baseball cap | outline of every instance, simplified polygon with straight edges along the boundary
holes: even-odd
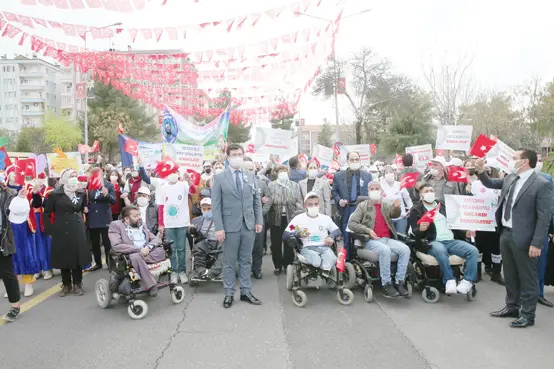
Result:
[[[210,205],[212,204],[211,200],[212,199],[208,197],[201,199],[200,205]]]
[[[319,198],[319,195],[315,192],[311,191],[313,192],[308,192],[304,198],[304,202],[305,202],[310,198],[316,197]]]
[[[144,187],[140,187],[138,191],[136,192],[138,193],[145,194],[149,196],[151,195],[151,193],[149,189],[150,188]]]

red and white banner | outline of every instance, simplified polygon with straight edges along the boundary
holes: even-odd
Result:
[[[496,228],[495,212],[495,208],[489,199],[475,196],[445,195],[446,216],[449,229],[463,230],[495,232]]]
[[[430,144],[426,144],[424,145],[406,147],[405,150],[406,154],[412,154],[413,158],[413,164],[419,171],[423,172],[427,166],[428,162],[433,158],[433,152],[432,148]]]

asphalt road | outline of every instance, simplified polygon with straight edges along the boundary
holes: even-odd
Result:
[[[335,298],[335,292],[323,287],[320,291],[308,290],[308,306],[299,309],[292,304],[291,295],[285,288],[284,276],[273,277],[270,256],[264,258],[264,279],[253,282],[253,291],[263,302],[263,306],[252,306],[237,300],[231,309],[222,309],[222,289],[220,285],[202,285],[193,289],[186,287],[186,298],[182,304],[173,305],[168,290],[162,290],[156,299],[148,299],[149,315],[140,322],[130,319],[123,303],[102,311],[95,303],[94,286],[95,280],[108,276],[105,270],[86,275],[84,281],[85,295],[61,298],[56,294],[44,299],[60,281],[59,276],[49,281],[38,280],[35,286],[35,296],[24,300],[28,309],[13,323],[0,325],[0,369],[20,368],[164,368],[269,368],[446,368],[552,368],[554,357],[551,347],[554,340],[554,310],[539,306],[536,327],[519,330],[508,328],[509,320],[489,318],[489,312],[503,306],[504,288],[488,281],[488,277],[478,285],[477,301],[469,302],[463,296],[443,297],[438,304],[425,304],[417,291],[411,299],[385,299],[377,293],[373,303],[367,305],[360,290],[355,290],[356,301],[350,306],[340,306]],[[554,301],[554,288],[548,288],[546,297]],[[0,294],[4,293],[3,284],[0,284]]]

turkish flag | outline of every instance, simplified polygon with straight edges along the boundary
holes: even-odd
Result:
[[[97,190],[103,187],[102,173],[103,172],[99,171],[98,172],[91,174],[91,176],[89,179],[88,189],[91,190]]]
[[[19,185],[23,186],[25,183],[25,171],[21,168],[19,166],[15,165],[14,168],[14,180],[17,185]]]
[[[435,149],[435,155],[438,156],[444,156],[444,149]]]
[[[120,122],[116,123],[118,124],[118,131],[121,135],[122,134],[125,132],[123,128],[123,127]]]
[[[192,182],[194,186],[198,186],[200,183],[201,175],[197,172],[191,169],[187,169],[186,171],[189,175],[191,178]]]
[[[342,273],[343,271],[344,273],[346,256],[346,251],[344,247],[342,247],[339,249],[338,256],[336,266],[337,270]]]
[[[86,82],[76,83],[76,90],[75,95],[76,93],[76,98],[81,99],[85,99],[86,95]]]
[[[95,140],[92,147],[92,152],[98,152],[99,150],[99,141],[97,140]]]
[[[78,148],[79,154],[83,155],[89,152],[90,152],[90,147],[87,145],[82,144],[78,144]]]
[[[169,175],[178,171],[179,167],[178,166],[173,160],[166,158],[165,158],[161,161],[160,161],[156,167],[155,171],[158,175],[161,178],[165,178]]]
[[[20,159],[18,164],[16,165],[21,168],[24,173],[25,176],[29,176],[33,178],[37,177],[36,176],[36,160],[33,158],[29,158],[27,159],[21,160]]]
[[[371,155],[372,154],[373,156],[376,152],[376,148],[377,148],[376,144],[370,144]]]
[[[397,168],[399,168],[403,167],[403,163],[402,158],[403,156],[400,154],[396,154],[396,156],[394,160],[394,164],[396,164]]]
[[[468,174],[465,168],[458,166],[450,166],[447,168],[448,176],[448,181],[455,182],[460,182],[467,183],[468,179]]]
[[[419,219],[417,223],[418,225],[424,222],[433,223],[435,215],[436,215],[440,208],[440,202],[435,208],[428,211]]]
[[[130,139],[125,140],[124,151],[132,155],[133,156],[138,156],[138,142],[134,140]]]
[[[336,142],[333,147],[334,155],[335,157],[339,157],[340,155],[340,149],[342,145],[342,143],[338,142]]]
[[[413,188],[415,185],[417,181],[420,174],[419,172],[408,172],[410,173],[405,173],[401,178],[401,188]]]
[[[254,144],[248,144],[247,148],[247,152],[249,153],[253,153],[255,152],[255,148]]]
[[[483,134],[481,134],[477,138],[470,151],[470,155],[482,158],[495,146],[497,142]]]

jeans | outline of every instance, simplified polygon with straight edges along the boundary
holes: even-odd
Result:
[[[409,247],[401,242],[388,238],[382,238],[375,240],[371,240],[367,242],[365,248],[379,254],[379,264],[381,280],[383,286],[387,284],[391,283],[391,253],[397,254],[398,256],[396,277],[395,278],[397,282],[401,282],[405,280],[406,272],[409,261],[410,253]]]
[[[327,246],[308,246],[302,248],[300,254],[305,257],[306,257],[308,264],[322,269],[329,272],[336,263],[337,258],[331,248]]]
[[[408,219],[406,218],[401,218],[403,219],[399,219],[393,220],[393,224],[397,232],[397,233],[406,234],[407,234]]]
[[[538,269],[539,291],[539,295],[540,297],[544,297],[544,287],[545,275],[547,263],[547,257],[549,246],[549,237],[546,238],[545,244],[543,248],[540,256],[538,259]]]
[[[443,241],[433,241],[429,250],[428,254],[435,257],[443,274],[443,282],[445,283],[449,280],[455,279],[449,262],[449,255],[455,255],[465,259],[465,264],[464,279],[472,282],[477,280],[477,275],[478,257],[479,253],[476,247],[462,240],[445,240]]]
[[[178,228],[166,228],[164,232],[167,240],[173,240],[171,260],[172,273],[186,272],[186,257],[187,227],[182,227]]]

